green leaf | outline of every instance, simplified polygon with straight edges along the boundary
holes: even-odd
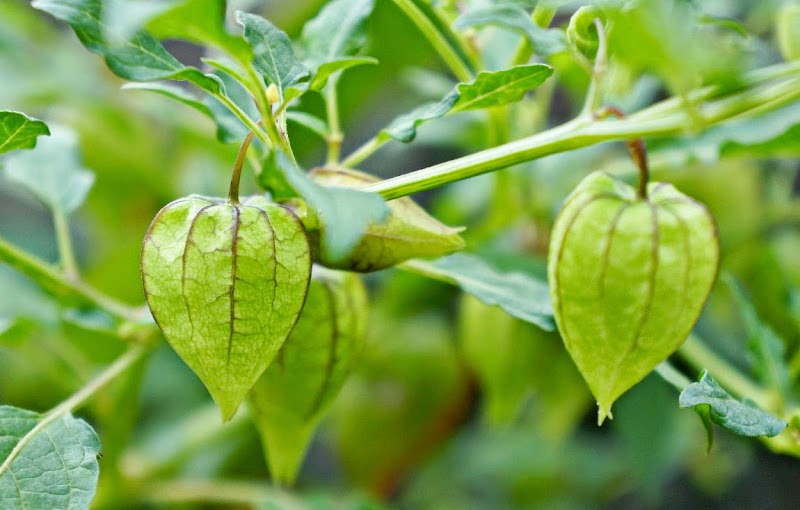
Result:
[[[520,101],[526,93],[541,85],[553,72],[553,68],[544,64],[533,64],[519,66],[495,72],[481,72],[472,83],[458,85],[459,98],[453,107],[453,112],[487,108]]]
[[[386,203],[379,195],[342,187],[326,187],[318,184],[280,152],[275,157],[276,166],[282,173],[286,181],[317,215],[322,227],[322,231],[320,243],[324,258],[334,262],[342,260],[351,253],[370,224],[382,223],[389,216],[389,209]]]
[[[361,272],[369,272],[391,267],[409,259],[419,257],[439,257],[463,249],[465,244],[460,235],[462,228],[452,228],[443,224],[431,216],[408,196],[387,202],[391,213],[384,223],[369,225],[361,240],[346,259],[339,261],[330,261],[322,258],[321,262],[335,268]],[[379,181],[377,177],[365,173],[347,169],[315,168],[310,174],[314,181],[329,186],[338,186],[358,189]]]
[[[208,105],[203,102],[184,88],[167,82],[149,82],[147,83],[125,83],[121,88],[124,90],[141,90],[153,92],[168,97],[197,110],[207,116],[213,119],[214,115]]]
[[[239,37],[229,34],[225,28],[225,21],[227,2],[223,0],[183,0],[156,16],[146,25],[147,29],[160,38],[174,38],[187,40],[198,44],[216,46],[242,62],[248,61],[251,57],[251,51],[246,42]]]
[[[715,423],[739,435],[751,437],[758,436],[774,437],[781,433],[786,427],[787,423],[778,419],[749,402],[740,402],[727,393],[712,377],[708,372],[704,370],[698,382],[690,384],[681,394],[679,398],[680,407],[708,406],[710,419]]]
[[[31,5],[36,8],[46,12],[70,25],[83,45],[90,51],[103,56],[109,69],[120,77],[134,81],[150,81],[168,79],[189,81],[203,89],[212,92],[219,92],[219,82],[215,77],[206,75],[195,68],[183,65],[168,52],[154,36],[145,31],[138,31],[130,39],[122,41],[110,41],[106,39],[107,28],[104,22],[104,4],[99,0],[34,0]]]
[[[521,6],[508,3],[505,3],[472,10],[459,17],[453,24],[453,28],[460,29],[471,27],[497,26],[517,32],[528,38],[533,48],[538,54],[546,57],[565,50],[567,46],[564,33],[556,29],[544,29],[538,26],[532,21],[531,17]]]
[[[309,89],[317,91],[321,90],[326,84],[331,75],[350,68],[362,65],[374,65],[378,64],[378,60],[371,57],[344,57],[338,59],[323,63],[317,69],[316,73],[311,81],[309,85]]]
[[[222,103],[211,97],[207,97],[204,102],[210,110],[211,114],[217,125],[217,139],[225,143],[241,142],[250,131],[241,120]],[[260,119],[260,113],[249,92],[232,76],[222,71],[215,71],[214,75],[222,84],[224,92],[232,102],[239,106],[244,113],[252,119]],[[255,139],[254,143],[259,141]]]
[[[146,0],[106,0],[103,9],[104,38],[112,44],[122,44],[131,39],[146,25],[148,21],[179,4],[181,0],[169,0],[157,2]]]
[[[730,288],[739,306],[739,311],[743,319],[748,338],[748,347],[754,361],[754,367],[756,374],[762,383],[783,395],[787,394],[790,384],[789,371],[786,360],[786,347],[784,342],[767,324],[763,323],[741,285],[732,275],[726,274],[724,279]]]
[[[43,135],[49,135],[50,131],[45,123],[39,120],[31,118],[22,113],[10,111],[0,111],[0,154],[19,149],[27,149],[35,147],[37,137]]]
[[[94,430],[84,421],[66,414],[39,430],[33,430],[43,417],[37,413],[9,406],[0,406],[0,498],[0,507],[7,510],[40,509],[86,510],[93,499],[97,485],[99,470],[97,458],[100,451],[100,442]],[[15,452],[14,458],[9,461],[12,450],[21,445],[21,449]]]
[[[315,265],[305,305],[295,327],[279,353],[277,362],[269,366],[250,392],[248,400],[252,415],[263,441],[271,474],[276,481],[289,484],[293,483],[316,425],[334,399],[355,365],[364,345],[367,322],[367,294],[359,276],[352,273],[333,271]]]
[[[236,13],[237,22],[244,27],[244,38],[251,45],[254,56],[253,64],[258,72],[262,75],[268,84],[274,84],[278,87],[282,98],[286,98],[288,89],[296,87],[309,76],[309,71],[297,58],[292,47],[292,43],[287,34],[262,17],[240,11]]]
[[[366,22],[372,11],[375,0],[334,0],[325,4],[316,17],[307,22],[303,29],[301,40],[305,53],[305,60],[308,66],[316,72],[311,89],[318,90],[327,82],[327,77],[335,72],[364,62],[345,65],[346,58],[360,51],[367,39]],[[315,82],[319,88],[313,87]]]
[[[328,133],[328,127],[326,122],[320,118],[305,112],[291,110],[286,112],[286,119],[289,121],[294,122],[308,129],[324,139]]]
[[[304,227],[293,213],[261,196],[251,197],[236,204],[222,200],[191,196],[174,201],[163,208],[152,222],[142,248],[141,271],[147,303],[157,323],[174,350],[200,378],[219,407],[224,421],[230,419],[259,377],[275,357],[294,326],[302,308],[311,272],[310,250]]]
[[[405,265],[409,270],[459,286],[465,292],[471,294],[486,305],[498,305],[510,315],[527,322],[534,324],[547,331],[553,331],[555,327],[553,321],[553,312],[549,301],[547,284],[521,272],[500,273],[477,256],[462,253],[448,256],[429,262],[414,260]]]
[[[450,111],[459,99],[459,92],[455,90],[446,96],[443,100],[436,102],[432,102],[422,105],[407,113],[397,117],[378,134],[379,139],[387,140],[393,138],[404,143],[408,143],[414,140],[417,135],[417,128],[424,123],[428,121],[443,117]]]
[[[78,139],[74,133],[64,128],[54,126],[51,136],[42,140],[34,150],[14,155],[7,160],[5,167],[5,174],[8,179],[25,187],[47,206],[66,214],[73,212],[82,204],[94,182],[94,174],[83,167],[79,153]]]

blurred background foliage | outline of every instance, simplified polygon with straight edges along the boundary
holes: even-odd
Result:
[[[773,454],[760,443],[720,431],[709,454],[704,429],[693,412],[678,409],[675,391],[653,375],[620,399],[612,423],[597,428],[593,401],[557,338],[456,292],[454,288],[392,269],[368,276],[372,307],[369,345],[358,370],[342,391],[312,446],[295,493],[278,491],[267,507],[465,509],[492,508],[800,508],[800,465],[795,458]],[[72,227],[80,266],[90,284],[131,304],[143,302],[138,260],[143,233],[161,205],[189,193],[221,195],[226,189],[237,146],[215,142],[215,126],[197,112],[162,97],[119,89],[122,83],[63,26],[20,0],[3,0],[0,9],[0,108],[25,112],[78,133],[83,164],[97,175],[86,205],[73,216]],[[741,133],[758,128],[749,123],[735,131],[651,142],[653,174],[708,205],[719,223],[723,254],[722,270],[740,279],[759,315],[784,341],[795,381],[800,370],[800,166],[800,119],[794,106],[771,120],[787,128],[769,140],[741,142]],[[160,508],[181,494],[221,494],[238,486],[214,485],[224,479],[267,486],[268,474],[254,429],[244,416],[222,427],[201,384],[166,345],[97,397],[87,413],[102,438],[104,454],[96,508]],[[673,93],[680,94],[704,82],[736,82],[737,71],[780,61],[773,28],[781,1],[712,0],[698,3],[715,23],[669,32],[683,22],[659,14],[657,2],[616,24],[626,37],[609,36],[614,63],[608,101],[630,111]],[[583,176],[599,167],[632,180],[634,169],[620,144],[605,144],[549,157],[417,196],[441,221],[465,226],[469,249],[487,256],[495,265],[544,277],[548,231],[562,200]],[[5,266],[0,271],[0,402],[38,411],[52,407],[125,349],[123,343],[103,328],[103,317],[60,309],[43,291]],[[348,154],[396,116],[423,102],[438,99],[453,85],[448,73],[416,28],[390,0],[378,0],[369,25],[368,54],[381,63],[349,70],[340,88],[340,109],[346,134],[343,153]],[[588,80],[575,56],[565,50],[548,58],[557,75],[531,97],[509,108],[507,133],[490,129],[483,111],[445,118],[423,126],[414,144],[391,143],[359,167],[385,178],[478,150],[564,122],[579,111]],[[0,181],[0,235],[48,261],[58,259],[51,220],[45,208],[7,180]],[[752,365],[742,315],[727,285],[717,284],[697,329],[711,346],[745,371]],[[259,12],[294,37],[323,0],[239,1],[228,7]],[[513,32],[492,28],[468,30],[483,52],[485,68],[501,68],[521,38]],[[301,163],[309,168],[324,161],[324,143],[305,127],[289,123],[292,145]],[[175,40],[167,45],[183,62],[200,65],[201,48]],[[320,96],[307,93],[298,109],[325,117]],[[579,2],[563,2],[552,26],[565,26]],[[171,503],[174,508],[207,508],[201,503]],[[246,191],[256,192],[254,180],[245,178]],[[461,2],[437,1],[446,10]]]

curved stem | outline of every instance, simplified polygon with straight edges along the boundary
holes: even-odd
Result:
[[[585,117],[591,117],[600,105],[602,98],[602,82],[605,75],[607,63],[607,40],[605,30],[599,19],[594,19],[594,23],[598,36],[598,47],[592,71],[589,87],[581,113]]]
[[[143,345],[135,345],[110,365],[94,379],[87,384],[77,392],[44,415],[42,419],[29,431],[18,442],[0,467],[0,476],[8,470],[13,462],[34,437],[48,426],[84,403],[102,388],[137,362],[149,349]]]
[[[228,196],[230,201],[235,204],[239,204],[239,194],[240,182],[242,170],[247,153],[248,150],[255,135],[253,131],[250,131],[243,141],[237,154],[233,169]]]
[[[405,13],[424,35],[431,44],[437,53],[444,61],[459,81],[470,81],[473,77],[473,73],[446,39],[431,20],[427,18],[423,12],[410,0],[394,0],[394,3]]]
[[[126,305],[85,284],[83,281],[70,279],[50,265],[36,257],[22,250],[0,237],[0,260],[22,273],[47,290],[63,300],[75,300],[95,306],[123,320],[136,321],[140,318],[137,309]]]
[[[53,213],[54,227],[56,236],[60,259],[66,278],[70,280],[77,280],[79,276],[78,268],[71,239],[67,217],[60,208],[54,208]]]

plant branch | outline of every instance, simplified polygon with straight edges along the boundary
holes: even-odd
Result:
[[[76,393],[45,414],[37,424],[21,438],[0,467],[0,476],[8,470],[13,462],[34,437],[51,424],[80,406],[106,385],[129,368],[144,356],[150,350],[145,345],[137,344],[132,347]]]
[[[623,120],[596,122],[580,117],[554,128],[532,136],[366,186],[361,190],[378,193],[384,198],[389,200],[434,188],[453,182],[497,170],[545,156],[607,141],[625,140],[630,138],[664,136],[681,134],[691,122],[690,116],[679,103],[669,101],[673,105],[666,109],[661,102]],[[706,128],[755,110],[764,112],[767,104],[774,109],[800,98],[800,78],[783,80],[776,84],[758,84],[701,106],[700,112],[704,114]],[[658,115],[653,115],[652,110],[658,111]]]
[[[439,30],[411,0],[394,0],[394,2],[411,20],[423,34],[433,47],[436,52],[444,61],[459,81],[466,82],[473,79],[473,73]]]
[[[69,228],[69,224],[66,216],[60,208],[54,208],[53,213],[54,227],[61,264],[66,278],[73,281],[79,279],[79,273],[76,261]]]
[[[69,279],[55,268],[36,257],[22,250],[0,237],[0,260],[27,276],[35,282],[58,298],[69,301],[70,299],[95,306],[121,319],[135,321],[139,319],[137,309],[126,305],[104,294],[80,280]]]
[[[224,94],[218,93],[213,93],[212,95],[225,106],[252,132],[269,148],[273,148],[274,145],[271,139],[266,132],[258,127],[257,123],[250,118],[243,110]],[[267,123],[265,119],[265,124]]]
[[[160,482],[141,487],[139,496],[140,500],[145,502],[165,504],[172,503],[193,503],[243,505],[253,508],[261,508],[266,506],[290,510],[300,510],[306,507],[291,494],[275,487],[260,483],[241,481],[235,481],[215,480],[211,481],[177,480],[179,481]]]
[[[655,370],[658,375],[667,382],[676,388],[680,393],[693,382],[679,371],[668,361],[664,361],[657,366]]]
[[[237,154],[232,173],[229,191],[229,199],[233,204],[238,204],[239,200],[239,192],[241,175],[247,153],[255,134],[253,131],[250,131],[243,141]]]
[[[542,28],[548,28],[558,10],[556,2],[544,1],[540,1],[535,6],[531,14],[531,18],[534,24]],[[534,49],[529,38],[524,36],[519,45],[511,62],[511,67],[526,64],[534,53]]]
[[[591,75],[590,83],[582,110],[581,115],[588,118],[592,116],[599,106],[602,100],[602,83],[606,72],[607,62],[607,39],[604,27],[599,19],[594,19],[594,23],[598,36],[598,47]]]
[[[326,86],[325,100],[328,126],[328,133],[326,137],[326,141],[328,145],[327,161],[326,165],[335,166],[339,163],[341,147],[343,140],[343,135],[340,125],[337,88],[338,86],[338,76],[336,75],[330,77]]]
[[[390,137],[381,137],[379,134],[370,139],[344,159],[341,163],[341,166],[348,168],[352,168],[358,165],[379,149],[389,141]]]

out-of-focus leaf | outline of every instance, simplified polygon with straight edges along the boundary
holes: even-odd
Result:
[[[309,85],[309,89],[319,91],[326,85],[330,76],[338,72],[354,67],[362,65],[374,65],[379,64],[377,60],[371,57],[345,57],[323,63],[318,67],[314,76]]]
[[[37,137],[50,134],[49,130],[46,124],[39,120],[31,118],[22,113],[10,111],[0,111],[0,154],[19,149],[27,149],[35,147]]]
[[[470,72],[475,73],[476,70],[470,57],[465,50],[464,45],[458,34],[453,31],[450,25],[437,11],[431,4],[430,0],[410,0],[410,2],[417,11],[432,25],[453,51],[457,55],[459,59]]]
[[[323,138],[327,137],[328,127],[326,122],[318,117],[304,112],[291,110],[286,112],[286,117],[288,121],[294,122],[308,129]]]
[[[779,47],[783,56],[787,61],[800,59],[800,37],[797,28],[800,24],[800,5],[796,2],[785,2],[778,11],[776,18],[776,33]]]
[[[472,10],[459,17],[453,24],[454,28],[459,29],[470,27],[497,26],[517,32],[528,38],[532,46],[537,53],[545,57],[565,50],[567,46],[565,35],[561,30],[553,29],[545,29],[538,26],[533,22],[530,15],[519,5],[512,3],[502,3]]]
[[[303,29],[301,40],[302,45],[305,51],[305,62],[320,75],[322,65],[335,63],[345,57],[351,56],[360,51],[366,41],[366,22],[374,7],[374,0],[334,0],[325,4],[317,16],[306,23]],[[331,74],[336,71],[327,69],[327,75]]]
[[[191,41],[196,43],[215,46],[229,53],[238,59],[243,61],[250,57],[250,48],[244,40],[228,33],[225,28],[226,0],[183,0],[156,16],[146,25],[147,29],[160,38],[176,38]]]
[[[403,266],[421,274],[457,285],[465,292],[471,294],[487,305],[498,305],[509,314],[524,321],[534,324],[547,331],[551,331],[555,329],[547,284],[521,272],[499,273],[484,261],[476,256],[460,253],[441,258],[431,262],[416,260],[410,261]]]
[[[100,442],[94,430],[84,421],[67,414],[38,431],[33,430],[43,417],[35,412],[8,406],[0,406],[0,499],[0,507],[7,509],[45,509],[86,510],[93,499],[97,484],[99,470],[97,458],[100,451]],[[9,459],[13,449],[24,441],[23,445],[13,459]]]
[[[457,86],[459,97],[453,107],[454,112],[486,108],[503,105],[521,100],[526,93],[541,85],[553,72],[553,68],[544,64],[533,64],[519,66],[495,72],[481,72],[473,82],[466,84],[462,83]]]
[[[680,394],[679,403],[681,407],[708,406],[710,419],[715,423],[739,435],[752,437],[757,436],[773,437],[781,433],[786,427],[787,423],[774,417],[751,403],[737,400],[724,390],[711,376],[707,371],[703,371],[698,382],[692,383]]]
[[[711,26],[701,26],[698,20],[700,14],[692,3],[679,0],[642,0],[634,4],[622,3],[617,7],[605,9],[608,19],[609,31],[608,35],[609,53],[636,71],[652,72],[658,75],[673,92],[682,92],[710,81],[714,81],[724,86],[734,83],[745,60],[738,47],[724,37],[732,36],[740,40],[740,35],[729,32],[722,34],[714,33]]]
[[[103,11],[104,38],[112,44],[123,44],[130,39],[146,25],[148,21],[162,13],[175,7],[182,0],[169,0],[154,2],[147,0],[105,0]]]
[[[110,70],[120,77],[134,81],[149,81],[167,79],[186,80],[207,91],[216,92],[220,91],[220,84],[216,77],[207,75],[195,68],[181,64],[174,56],[169,53],[153,35],[145,31],[139,31],[131,38],[122,42],[108,41],[105,36],[103,3],[97,0],[35,0],[31,5],[36,8],[46,12],[70,25],[83,45],[90,51],[103,56]]]
[[[726,275],[724,279],[732,291],[735,298],[738,303],[748,337],[748,348],[753,358],[755,372],[763,384],[776,390],[781,394],[785,394],[790,384],[789,372],[785,357],[786,346],[783,341],[767,324],[763,323],[741,285],[732,275]]]
[[[240,11],[236,13],[236,19],[244,29],[244,38],[251,45],[254,56],[253,64],[258,72],[262,75],[268,84],[275,84],[278,88],[282,97],[286,97],[289,89],[297,86],[310,75],[308,70],[295,55],[291,41],[287,34],[262,17]]]
[[[378,138],[382,140],[387,140],[393,138],[401,142],[406,143],[413,141],[416,137],[418,127],[425,122],[442,117],[448,113],[459,98],[459,92],[455,91],[448,94],[442,101],[426,103],[407,113],[397,117],[386,127],[379,133]]]
[[[369,225],[381,223],[389,214],[389,209],[386,203],[379,195],[342,187],[326,187],[318,184],[280,152],[275,155],[276,168],[280,169],[286,181],[308,204],[315,212],[322,225],[321,247],[327,259],[335,261],[344,259],[355,247]]]
[[[13,155],[6,163],[5,174],[8,179],[25,187],[47,206],[65,214],[71,213],[82,204],[94,182],[94,174],[83,167],[79,153],[78,140],[74,133],[64,128],[54,126],[51,136],[42,140],[34,150]]]
[[[250,131],[236,115],[214,98],[208,97],[204,101],[217,125],[217,139],[225,143],[241,142]],[[261,117],[248,91],[230,75],[221,71],[215,71],[214,75],[219,79],[224,86],[227,96],[236,104],[253,120]],[[254,143],[259,141],[255,139]]]
[[[64,311],[61,318],[66,322],[74,325],[84,330],[96,332],[108,335],[117,335],[117,324],[114,318],[104,311],[97,309],[85,310],[72,308]]]

